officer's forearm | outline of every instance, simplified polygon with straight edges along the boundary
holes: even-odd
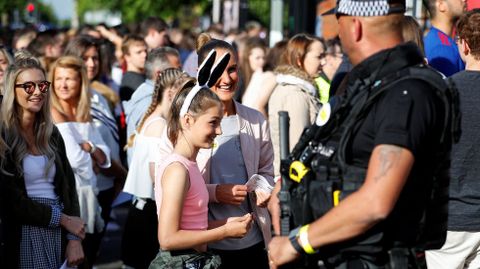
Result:
[[[403,148],[390,145],[378,145],[374,150],[370,159],[367,177],[363,186],[356,192],[350,195],[337,206],[331,210],[324,216],[313,223],[310,227],[308,233],[308,238],[311,245],[316,248],[322,246],[350,239],[365,232],[378,222],[387,217],[393,208],[409,175],[414,159],[411,152]]]

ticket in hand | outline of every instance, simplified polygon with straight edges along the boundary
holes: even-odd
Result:
[[[259,191],[263,191],[267,193],[271,193],[273,190],[273,186],[270,185],[266,178],[261,175],[257,174],[253,174],[250,178],[245,185],[247,186],[247,190],[248,192]]]

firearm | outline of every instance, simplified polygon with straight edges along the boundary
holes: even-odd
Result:
[[[281,182],[281,189],[278,195],[280,203],[281,209],[281,218],[280,222],[281,234],[283,236],[288,236],[290,229],[290,194],[288,188],[288,168],[289,158],[288,160],[289,152],[289,117],[288,112],[284,111],[278,111],[279,119],[280,148],[281,166],[280,164]]]

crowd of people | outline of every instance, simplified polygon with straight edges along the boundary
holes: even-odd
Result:
[[[305,33],[299,33],[268,48],[258,23],[250,23],[245,31],[226,34],[216,25],[197,35],[169,27],[164,20],[151,16],[134,27],[85,26],[71,31],[51,30],[40,32],[28,28],[15,32],[11,41],[5,37],[0,52],[0,91],[2,95],[0,121],[0,268],[91,268],[96,262],[101,242],[110,219],[114,199],[123,191],[131,196],[122,238],[121,259],[126,268],[274,268],[312,253],[314,262],[296,264],[301,268],[319,268],[318,259],[328,268],[408,268],[422,268],[422,256],[430,268],[478,268],[478,217],[480,192],[476,188],[477,164],[476,133],[478,124],[475,86],[480,80],[480,10],[467,11],[462,0],[428,0],[432,28],[424,34],[415,18],[404,16],[405,3],[399,0],[340,0],[335,11],[339,25],[339,37],[328,40]],[[323,182],[332,182],[331,177],[345,178],[340,185],[324,184],[327,194],[319,199],[308,196],[302,203],[325,203],[325,209],[283,237],[279,195],[286,170],[280,156],[279,111],[287,111],[290,118],[289,150],[295,152],[298,141],[306,137],[313,126],[321,130],[309,144],[315,156],[332,152],[325,159],[313,157],[312,165],[299,178],[309,175]],[[417,255],[422,219],[441,164],[448,159],[450,170],[450,215],[446,240],[442,248]],[[461,118],[455,123],[454,98],[438,92],[447,87],[458,89]],[[414,77],[412,69],[425,74],[422,79]]]

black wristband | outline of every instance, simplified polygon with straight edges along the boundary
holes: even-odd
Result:
[[[289,237],[290,242],[295,250],[300,254],[306,254],[304,250],[300,244],[299,244],[298,240],[298,236],[300,228],[300,227],[295,228],[297,229],[292,230],[289,234],[288,239]]]

